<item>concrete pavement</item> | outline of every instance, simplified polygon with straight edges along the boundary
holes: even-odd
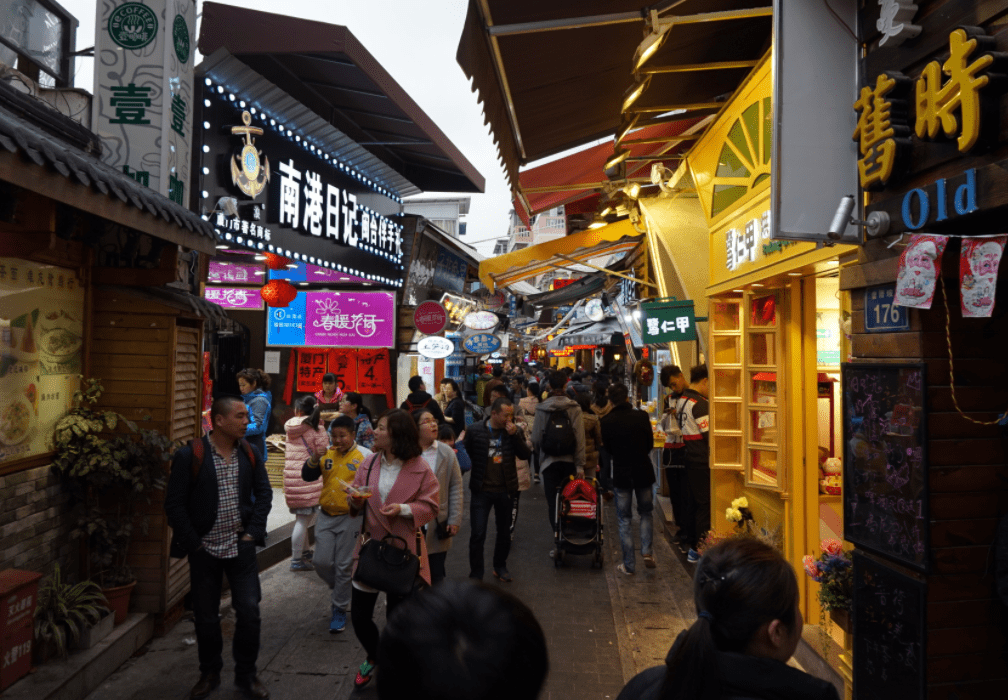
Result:
[[[626,681],[641,669],[661,663],[676,634],[693,621],[689,573],[665,540],[656,521],[655,552],[659,567],[648,571],[639,558],[635,576],[622,576],[614,570],[620,558],[613,506],[606,507],[606,560],[602,570],[591,568],[591,557],[568,556],[563,566],[557,569],[548,555],[552,542],[541,485],[535,485],[523,495],[516,534],[508,565],[515,581],[504,585],[489,577],[488,584],[502,586],[523,600],[534,612],[548,637],[551,670],[541,699],[615,698]],[[376,698],[374,684],[356,693],[352,681],[364,655],[350,626],[340,635],[328,634],[329,591],[315,573],[291,573],[285,560],[262,573],[262,646],[259,659],[260,677],[276,700],[316,698]],[[89,696],[90,700],[161,700],[185,698],[198,677],[194,631],[191,619],[183,619],[165,637],[153,639]],[[228,647],[233,631],[233,613],[225,600],[222,609],[225,644],[223,684],[210,698],[239,697],[231,684],[233,665]],[[447,563],[448,577],[463,579],[468,575],[468,511]],[[494,532],[492,517],[486,547],[488,572]],[[385,623],[383,598],[377,611],[379,628]]]

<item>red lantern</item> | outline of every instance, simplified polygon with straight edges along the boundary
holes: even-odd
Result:
[[[295,287],[285,280],[271,280],[261,288],[260,295],[269,307],[285,307],[297,296],[297,291]]]
[[[272,253],[265,253],[265,263],[268,268],[272,270],[280,270],[287,269],[288,265],[290,265],[292,261],[288,258]]]

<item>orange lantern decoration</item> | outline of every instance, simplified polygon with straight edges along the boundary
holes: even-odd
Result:
[[[297,291],[295,287],[285,280],[271,280],[261,288],[260,294],[268,307],[286,307],[297,296]]]
[[[265,253],[265,263],[268,268],[272,270],[282,270],[287,268],[292,262],[290,259],[283,256],[272,253]]]

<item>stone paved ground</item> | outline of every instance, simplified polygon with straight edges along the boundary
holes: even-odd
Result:
[[[626,680],[643,668],[661,663],[676,634],[694,619],[689,598],[689,577],[680,559],[656,533],[657,570],[646,570],[639,558],[636,576],[628,577],[615,573],[619,547],[612,505],[606,509],[606,561],[602,570],[591,568],[590,557],[570,557],[564,566],[556,569],[548,554],[552,544],[541,486],[536,485],[523,495],[515,543],[508,563],[515,582],[501,585],[490,577],[488,583],[505,586],[533,609],[548,638],[551,671],[542,695],[542,700],[614,699]],[[342,635],[328,635],[328,590],[314,573],[290,573],[285,562],[263,572],[262,635],[260,674],[275,700],[319,698],[376,698],[374,685],[355,693],[352,679],[364,655],[350,627]],[[153,700],[186,698],[198,675],[192,621],[183,619],[164,637],[153,640],[88,697],[92,700]],[[451,578],[465,578],[468,574],[467,548],[469,528],[467,518],[446,563]],[[230,607],[224,606],[225,664],[222,687],[211,698],[238,698],[230,682],[233,667],[228,648],[234,622]],[[494,532],[492,518],[487,545],[487,571]],[[379,627],[384,624],[384,605],[379,601]]]

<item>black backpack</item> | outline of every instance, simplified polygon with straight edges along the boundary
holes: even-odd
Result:
[[[566,408],[552,410],[545,427],[540,445],[542,453],[548,456],[560,456],[573,455],[576,449],[576,437],[570,417]]]

